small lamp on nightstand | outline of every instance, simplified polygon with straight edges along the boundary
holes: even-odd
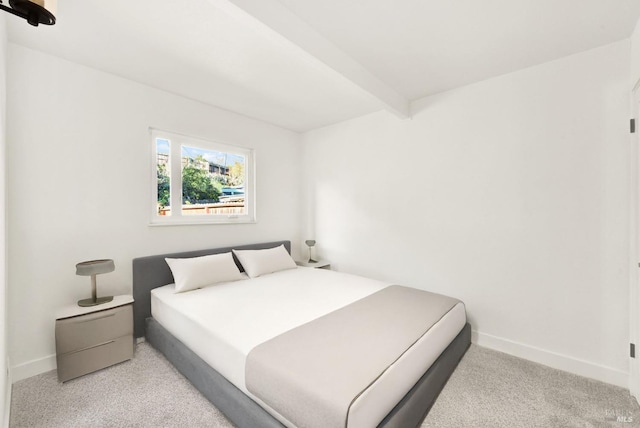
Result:
[[[76,274],[83,276],[91,276],[92,294],[91,298],[79,300],[78,305],[82,307],[86,307],[93,306],[109,302],[113,300],[113,296],[109,296],[97,298],[96,281],[96,275],[111,272],[115,270],[115,266],[113,260],[109,259],[105,259],[101,260],[95,260],[83,262],[76,264]]]
[[[317,261],[313,259],[312,260],[311,250],[312,252],[312,247],[315,246],[316,242],[315,240],[306,240],[305,243],[309,248],[309,258],[308,263],[317,263]]]

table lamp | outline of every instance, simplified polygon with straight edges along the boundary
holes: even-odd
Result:
[[[97,298],[96,281],[96,275],[111,272],[115,270],[114,260],[109,259],[105,259],[101,260],[97,260],[87,261],[76,264],[76,274],[83,276],[91,276],[92,296],[91,298],[79,300],[78,305],[82,307],[89,307],[109,302],[113,300],[113,296],[109,296]]]
[[[305,243],[309,248],[309,258],[308,263],[317,263],[317,261],[313,259],[312,260],[311,253],[312,247],[315,246],[316,242],[315,240],[306,240]]]

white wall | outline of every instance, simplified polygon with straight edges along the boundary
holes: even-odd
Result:
[[[640,20],[637,21],[634,31],[631,36],[631,77],[630,81],[632,88],[636,86],[636,84],[640,84]]]
[[[629,41],[625,41],[437,95],[413,103],[414,119],[402,120],[382,112],[306,133],[303,142],[307,227],[304,237],[318,240],[318,254],[338,269],[452,295],[464,300],[478,343],[570,371],[626,386],[628,369],[628,195]]]
[[[7,335],[8,331],[7,306],[7,296],[6,233],[6,168],[7,164],[6,157],[6,112],[6,69],[7,41],[5,15],[0,17],[0,167],[0,283],[0,321],[3,325],[0,329],[0,419],[4,426],[8,426],[10,391],[9,380],[7,376]]]
[[[14,380],[54,368],[54,315],[57,308],[90,296],[89,278],[75,276],[75,263],[97,258],[114,258],[116,272],[98,277],[98,293],[103,295],[131,293],[131,260],[135,257],[160,253],[283,239],[299,243],[299,134],[183,98],[9,43],[8,86],[9,246],[10,329],[13,333],[9,344]],[[148,227],[151,169],[149,126],[176,132],[254,148],[257,166],[257,224],[159,227]]]

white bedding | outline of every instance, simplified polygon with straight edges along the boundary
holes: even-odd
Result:
[[[151,296],[152,315],[159,323],[237,387],[255,400],[286,425],[292,425],[250,394],[245,387],[245,363],[247,355],[256,346],[278,335],[371,294],[391,284],[328,270],[308,268],[296,268],[255,278],[220,284],[175,295],[173,284],[154,289]],[[459,303],[363,394],[355,401],[349,415],[349,428],[375,426],[399,401],[460,331],[466,322],[464,306]]]

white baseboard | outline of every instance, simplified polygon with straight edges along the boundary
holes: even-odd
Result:
[[[29,361],[18,365],[11,368],[11,372],[12,382],[14,383],[27,378],[49,371],[56,369],[56,355],[54,354],[49,356],[34,360]]]
[[[631,396],[635,398],[638,403],[640,403],[640,391],[639,387],[640,383],[640,378],[637,373],[633,373],[633,371],[632,371],[629,378],[629,388]],[[636,364],[637,363],[632,361],[630,365]]]
[[[629,387],[629,373],[572,357],[505,339],[488,334],[476,331],[472,331],[472,342],[480,346],[492,349],[554,368],[582,376],[594,379],[628,389]]]

